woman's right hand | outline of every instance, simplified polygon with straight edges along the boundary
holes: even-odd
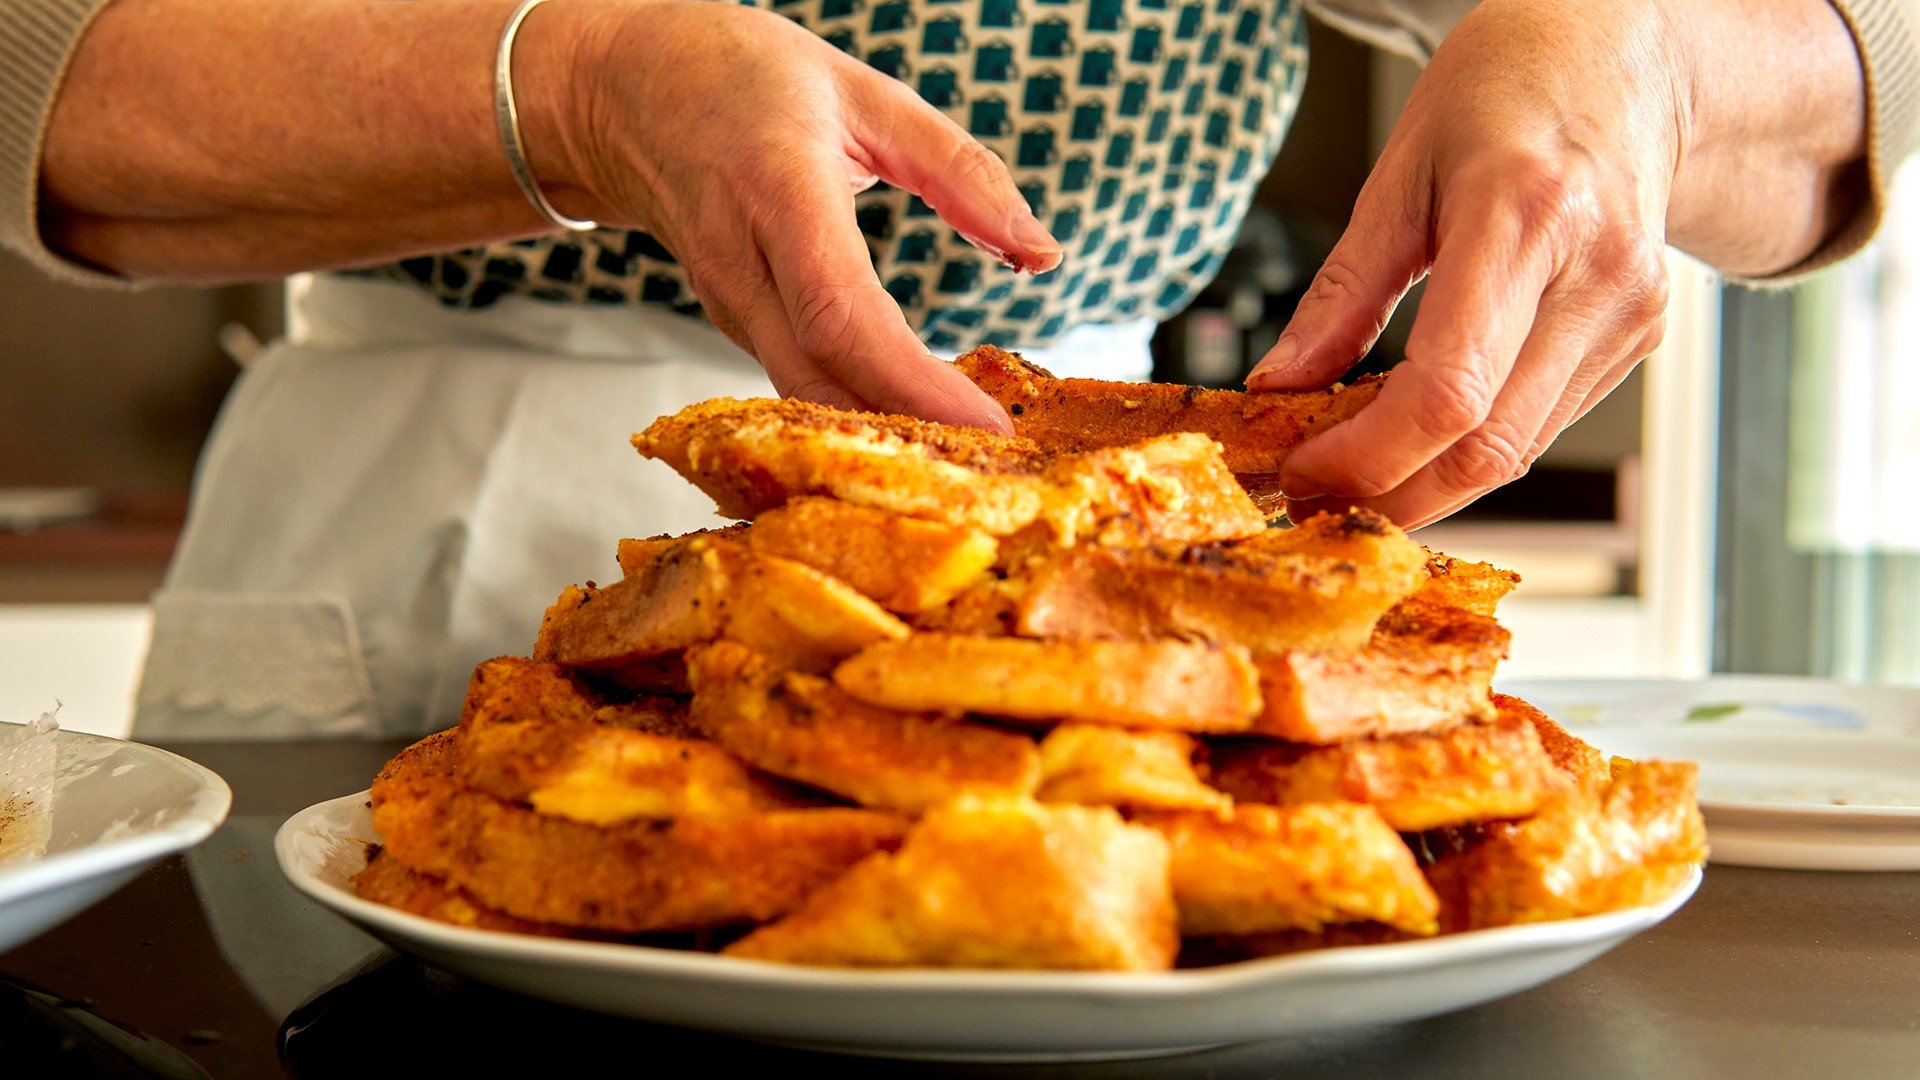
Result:
[[[561,96],[561,103],[526,130],[532,164],[562,211],[655,235],[684,267],[709,319],[762,364],[781,395],[1010,431],[1007,414],[958,372],[930,355],[880,282],[855,217],[853,195],[880,180],[919,195],[974,245],[1017,268],[1042,272],[1059,264],[1062,249],[1032,214],[1001,160],[905,85],[862,64],[796,24],[763,10],[704,0],[649,0],[611,6],[570,2],[545,5],[531,13],[516,50],[517,91]]]

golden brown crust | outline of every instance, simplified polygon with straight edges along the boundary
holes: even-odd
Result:
[[[1499,602],[1521,584],[1520,574],[1482,562],[1470,562],[1428,550],[1425,577],[1412,597],[1418,600],[1438,605],[1455,607],[1486,616],[1494,616]]]
[[[601,828],[543,815],[462,786],[457,779],[455,732],[442,732],[405,750],[384,768],[373,786],[374,824],[389,852],[406,865],[472,894],[480,903],[518,918],[616,933],[701,929],[769,919],[783,913],[872,852],[892,848],[905,833],[906,821],[895,815],[859,809],[804,809],[713,819],[691,818]]]
[[[1496,665],[1505,656],[1510,634],[1491,618],[1407,600],[1384,615],[1366,646],[1357,650],[1297,650],[1259,660],[1264,709],[1249,730],[1266,736],[1321,746],[1350,739],[1433,730],[1493,716],[1490,687]]]
[[[1243,934],[1290,929],[1316,930],[1337,923],[1375,921],[1420,935],[1435,932],[1438,903],[1408,849],[1372,808],[1352,803],[1321,803],[1290,807],[1263,806],[1237,803],[1230,819],[1196,812],[1140,812],[1134,818],[1165,835],[1172,850],[1172,882],[1183,934]]]
[[[414,871],[385,850],[376,850],[363,870],[351,879],[357,894],[364,899],[447,924],[468,928],[557,938],[590,939],[606,937],[572,927],[517,918],[479,903],[472,895],[434,877]]]
[[[1232,803],[1226,794],[1202,782],[1193,762],[1197,747],[1193,737],[1175,731],[1145,731],[1089,724],[1061,724],[1048,733],[1040,745],[1041,783],[1036,797],[1041,801],[1140,808],[1226,810]]]
[[[641,705],[608,705],[597,700],[577,679],[558,666],[515,658],[498,658],[479,665],[470,684],[460,729],[459,779],[470,788],[510,801],[528,804],[540,813],[597,825],[686,816],[724,816],[817,805],[821,800],[754,772],[720,748],[693,738],[684,702],[675,701],[671,714],[657,702]]]
[[[1199,434],[1172,434],[1130,445],[1104,448],[1062,458],[1046,472],[1040,523],[1052,544],[1177,542],[1188,543],[1226,540],[1258,535],[1266,530],[1266,518],[1225,466],[1218,444]]]
[[[1241,739],[1211,747],[1211,782],[1238,801],[1287,805],[1348,800],[1373,806],[1390,827],[1402,832],[1417,832],[1472,822],[1528,816],[1567,782],[1543,748],[1533,726],[1523,717],[1505,712],[1489,723],[1465,723],[1440,732],[1361,740],[1320,747]]]
[[[1044,806],[1022,799],[988,800],[969,797],[932,810],[916,825],[896,854],[874,856],[819,892],[787,919],[756,931],[725,950],[729,955],[804,964],[1155,971],[1170,968],[1179,943],[1168,881],[1167,845],[1151,831],[1126,824],[1110,807]]]
[[[936,608],[979,579],[995,561],[999,547],[993,537],[976,528],[917,519],[831,499],[803,497],[760,515],[743,539],[749,548],[767,555],[795,561],[842,580],[891,611],[909,615]]]
[[[1066,551],[1030,569],[1016,605],[1016,631],[1034,637],[1135,639],[1168,636],[1243,644],[1257,655],[1296,649],[1358,648],[1367,642],[1382,615],[1419,584],[1423,550],[1384,518],[1367,510],[1317,515],[1296,528],[1267,530],[1239,542],[1195,546],[1121,549],[1085,546]]]
[[[1573,785],[1525,821],[1494,823],[1472,831],[1462,849],[1442,856],[1426,869],[1442,901],[1445,924],[1453,930],[1568,918],[1654,903],[1668,895],[1707,854],[1705,827],[1696,802],[1697,766],[1687,763],[1614,760],[1611,778],[1601,786]]]
[[[1041,641],[934,633],[924,633],[869,647],[834,669],[833,682],[853,697],[883,707],[915,712],[972,713],[1035,722],[1066,720],[1201,732],[1244,732],[1261,706],[1257,676],[1244,647],[1175,641]]]
[[[1555,721],[1526,701],[1512,696],[1497,693],[1493,695],[1493,702],[1503,715],[1510,714],[1524,718],[1534,727],[1548,756],[1563,773],[1577,783],[1593,786],[1604,786],[1611,778],[1611,769],[1607,758],[1600,750],[1568,732]]]
[[[1375,397],[1384,378],[1365,379],[1351,386],[1320,391],[1258,394],[1173,385],[1058,378],[1019,357],[987,344],[959,357],[957,367],[1010,412],[1017,433],[1048,449],[1067,453],[1123,445],[1166,434],[1195,431],[1223,444],[1229,469],[1238,474],[1278,473],[1291,449],[1316,433],[1350,417]]]
[[[825,495],[912,516],[978,527],[1002,536],[1032,521],[1040,509],[1040,475],[1052,458],[1031,441],[897,416],[852,412],[800,401],[765,399],[714,399],[659,419],[632,440],[642,455],[664,461],[714,499],[722,515],[749,519],[802,495]]]
[[[695,693],[693,716],[703,731],[723,747],[767,772],[822,788],[869,807],[917,812],[966,792],[1024,796],[1038,780],[1039,764],[1035,742],[1025,735],[940,716],[898,712],[865,704],[846,695],[825,678],[781,670],[751,649],[723,640],[690,653],[689,670]]]
[[[906,625],[846,584],[796,562],[753,552],[729,540],[700,536],[669,548],[646,570],[607,587],[569,588],[546,614],[533,657],[577,669],[617,671],[724,636],[744,642],[799,670],[821,671],[867,644],[908,633]]]

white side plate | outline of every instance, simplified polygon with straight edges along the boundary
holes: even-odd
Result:
[[[38,854],[12,857],[0,869],[0,953],[20,945],[96,903],[160,859],[200,843],[225,819],[232,800],[229,788],[216,774],[179,756],[152,747],[76,732],[55,732],[57,759],[49,820],[39,823],[46,831],[44,848]]]
[[[545,999],[606,1013],[762,1040],[887,1056],[989,1060],[1104,1058],[1141,1056],[1431,1016],[1523,991],[1580,966],[1676,911],[1698,887],[1699,872],[1662,904],[1573,920],[1479,931],[1423,941],[1337,949],[1164,974],[825,969],[791,966],[643,946],[577,942],[465,929],[428,920],[357,898],[348,879],[365,865],[367,843],[376,840],[365,792],[313,806],[290,819],[276,836],[276,855],[294,886],[395,947],[464,976]]]
[[[1832,870],[1920,870],[1920,690],[1775,677],[1724,676],[1700,680],[1535,681],[1503,687],[1565,721],[1576,733],[1613,755],[1698,761],[1701,767],[1700,803],[1708,828],[1713,861],[1733,865]]]

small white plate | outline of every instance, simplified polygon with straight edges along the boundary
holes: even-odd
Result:
[[[1629,757],[1692,760],[1701,764],[1700,798],[1714,861],[1734,865],[1833,870],[1920,870],[1920,691],[1896,687],[1858,686],[1807,679],[1726,676],[1700,680],[1537,681],[1501,687],[1534,703],[1607,752]]]
[[[77,732],[55,731],[56,760],[49,819],[40,823],[46,834],[39,853],[13,857],[0,867],[0,953],[20,945],[91,906],[162,858],[200,843],[225,819],[231,803],[230,789],[216,774],[197,764],[157,748]]]
[[[595,1011],[768,1041],[882,1056],[980,1060],[1059,1060],[1135,1057],[1426,1017],[1523,991],[1581,966],[1629,937],[1662,921],[1693,895],[1699,872],[1662,904],[1574,920],[1477,931],[1422,941],[1335,949],[1161,974],[832,969],[791,966],[643,946],[566,941],[453,927],[359,899],[348,881],[366,862],[366,843],[376,840],[365,792],[309,807],[286,822],[275,839],[280,866],[297,888],[395,947],[480,982]]]

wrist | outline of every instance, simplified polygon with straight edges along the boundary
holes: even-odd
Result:
[[[595,180],[588,148],[593,110],[587,98],[600,70],[591,59],[606,52],[598,46],[606,33],[608,5],[593,0],[557,0],[539,5],[527,15],[512,49],[512,80],[522,136],[522,149],[542,193],[564,215],[606,222],[617,216],[606,203]]]

